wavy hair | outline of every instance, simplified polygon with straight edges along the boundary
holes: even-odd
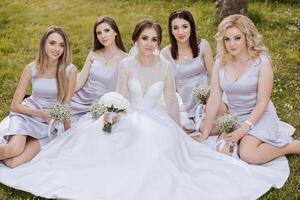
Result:
[[[228,28],[236,27],[237,28],[243,33],[245,34],[247,50],[251,58],[255,58],[262,54],[267,53],[268,49],[263,45],[262,40],[262,35],[258,32],[256,27],[252,21],[247,17],[243,15],[238,14],[234,14],[224,18],[218,26],[218,31],[216,35],[217,45],[217,56],[220,60],[222,65],[225,65],[228,57],[228,52],[225,46],[224,41],[224,36]]]

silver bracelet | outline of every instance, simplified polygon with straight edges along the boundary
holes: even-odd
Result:
[[[244,123],[247,123],[245,124],[249,125],[250,130],[252,130],[254,128],[254,124],[248,120],[245,120]]]

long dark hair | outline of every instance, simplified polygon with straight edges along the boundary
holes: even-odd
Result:
[[[96,29],[98,25],[102,23],[106,23],[110,25],[112,29],[116,32],[115,42],[117,47],[124,52],[126,52],[126,50],[124,46],[122,41],[120,32],[118,27],[114,19],[108,16],[103,16],[96,21],[94,25],[94,46],[93,51],[95,51],[104,48],[103,44],[100,43],[97,37]]]
[[[192,51],[193,57],[194,58],[198,56],[199,52],[198,43],[196,33],[195,23],[194,19],[192,15],[189,11],[183,10],[179,10],[172,12],[169,17],[168,26],[169,35],[171,46],[171,54],[174,60],[175,58],[175,61],[178,57],[178,47],[176,39],[173,35],[172,32],[172,21],[177,18],[183,19],[189,22],[191,29],[189,40],[189,44]]]
[[[132,41],[135,42],[137,41],[139,37],[143,30],[145,30],[147,28],[153,28],[156,32],[158,36],[158,40],[157,42],[158,46],[160,46],[162,39],[162,29],[159,23],[156,22],[152,19],[144,19],[141,21],[136,25],[132,34]]]

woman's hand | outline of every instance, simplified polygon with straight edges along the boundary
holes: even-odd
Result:
[[[40,115],[39,113],[39,115],[45,122],[50,123],[51,119],[51,115],[50,115],[49,111],[43,109],[39,110]]]
[[[188,134],[190,134],[194,132],[196,130],[194,129],[187,128],[183,126],[182,129]]]
[[[104,124],[112,123],[113,124],[117,123],[120,119],[120,116],[118,114],[111,119],[110,118],[109,113],[105,113],[103,117],[103,120]]]
[[[249,126],[247,124],[243,124],[243,125],[234,131],[228,134],[225,139],[228,142],[233,143],[237,143],[249,130]]]
[[[202,143],[203,142],[207,139],[209,135],[207,134],[206,134],[199,132],[200,133],[193,136],[192,137],[193,139],[197,141]]]

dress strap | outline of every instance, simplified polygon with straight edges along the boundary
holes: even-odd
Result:
[[[37,75],[37,71],[36,64],[33,64],[31,68],[31,73],[32,77],[35,77]]]
[[[69,64],[66,68],[66,73],[68,76],[71,70],[74,66],[73,64]]]
[[[201,39],[199,42],[198,46],[199,50],[199,56],[202,57],[204,56],[204,49],[207,42],[205,39]]]

